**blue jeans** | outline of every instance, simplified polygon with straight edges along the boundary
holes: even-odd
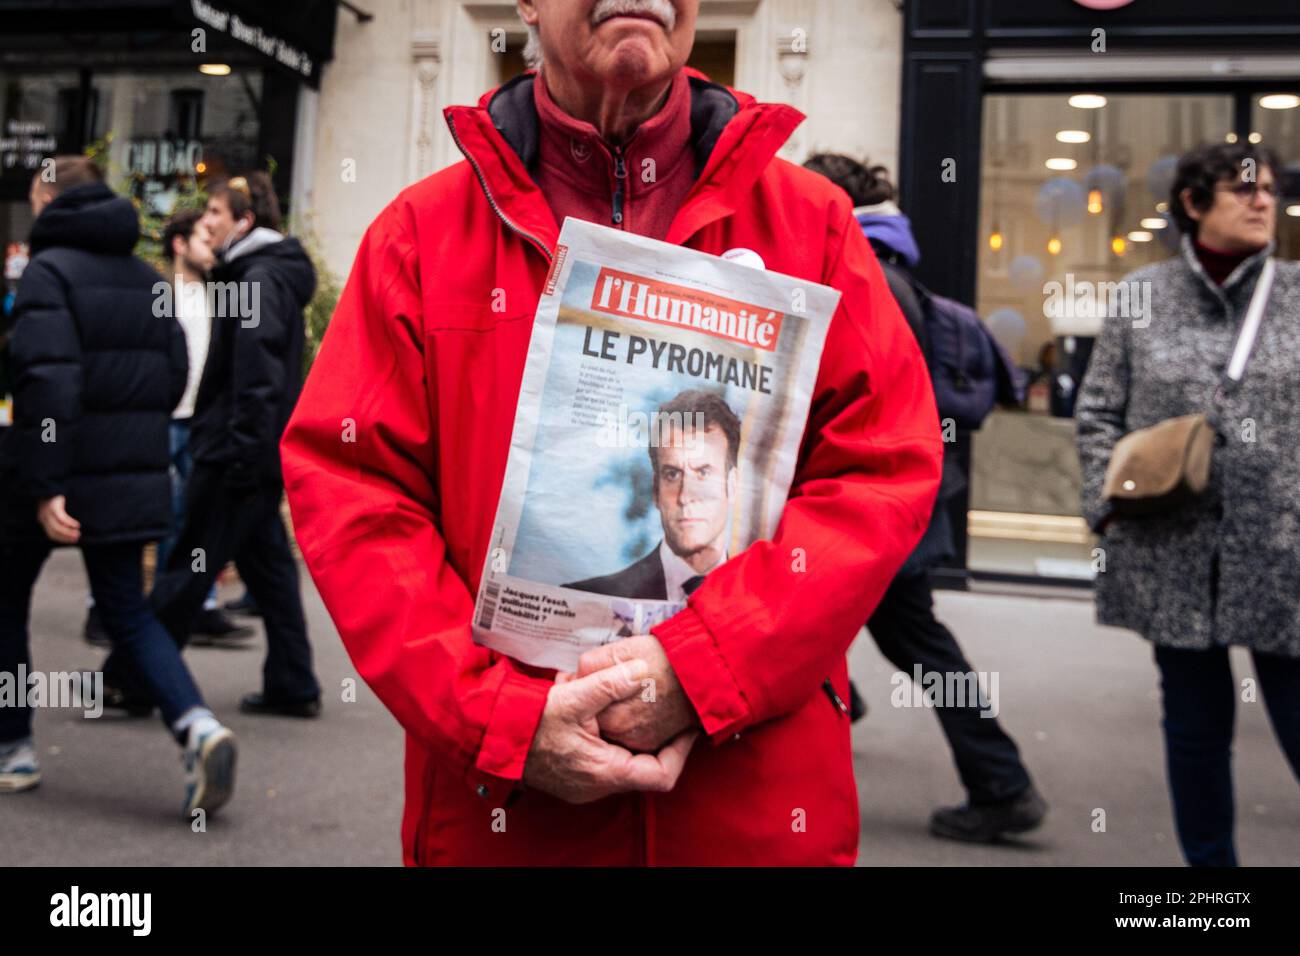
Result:
[[[193,469],[193,460],[189,451],[190,424],[188,419],[172,419],[169,431],[171,465],[170,469],[172,501],[173,533],[158,543],[156,567],[160,570],[166,567],[168,558],[175,544],[184,521],[185,509],[185,490]],[[205,603],[215,607],[217,594],[215,581],[208,593]]]
[[[1155,657],[1161,676],[1167,770],[1178,838],[1189,866],[1237,866],[1234,839],[1234,800],[1231,773],[1231,749],[1234,731],[1237,684],[1233,681],[1227,649],[1189,650],[1155,646]],[[1277,738],[1295,775],[1300,779],[1300,659],[1253,653],[1253,662],[1264,703]]]
[[[122,660],[139,682],[149,689],[169,730],[185,712],[204,703],[174,641],[155,616],[143,592],[142,542],[82,546],[81,550],[93,596],[117,658]],[[52,547],[43,542],[0,543],[0,648],[0,671],[16,674],[20,663],[31,669],[29,623],[32,588]],[[31,715],[23,694],[22,707],[0,707],[0,743],[20,739],[31,735]]]

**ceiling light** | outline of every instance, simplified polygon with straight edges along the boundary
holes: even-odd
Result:
[[[1261,97],[1258,102],[1262,108],[1277,110],[1288,109],[1293,109],[1300,105],[1300,96],[1293,94],[1270,94]]]
[[[1286,215],[1293,217],[1300,217],[1300,204],[1286,206]]]
[[[1248,141],[1252,144],[1257,144],[1261,142],[1263,138],[1261,133],[1257,132],[1251,132],[1248,137]]]
[[[1094,109],[1101,108],[1107,105],[1107,101],[1106,97],[1095,94],[1076,94],[1069,97],[1068,104],[1072,107],[1083,109]]]
[[[1132,242],[1149,242],[1154,238],[1153,234],[1148,231],[1136,230],[1127,233],[1127,239]]]
[[[1091,135],[1088,131],[1080,130],[1069,129],[1057,131],[1055,139],[1059,142],[1074,144],[1088,143],[1091,139]]]
[[[1154,217],[1149,217],[1141,219],[1140,224],[1144,229],[1157,230],[1163,229],[1167,227],[1167,222],[1164,218]]]
[[[228,64],[220,63],[205,63],[198,66],[199,73],[212,76],[225,76],[231,74],[231,68]]]
[[[1071,158],[1059,157],[1054,157],[1046,160],[1045,166],[1049,169],[1063,171],[1073,170],[1077,168],[1077,161]]]

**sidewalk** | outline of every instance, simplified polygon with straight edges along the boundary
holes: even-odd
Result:
[[[892,668],[864,633],[852,647],[850,665],[871,713],[853,729],[861,814],[860,865],[1089,866],[1182,865],[1166,790],[1157,676],[1150,646],[1131,632],[1094,625],[1092,600],[1048,599],[938,591],[935,613],[954,631],[975,671],[999,671],[1000,721],[1019,746],[1024,762],[1052,808],[1043,828],[1020,841],[1000,847],[971,846],[933,839],[924,831],[932,807],[965,800],[934,711],[890,706]],[[1273,735],[1262,702],[1239,702],[1234,756],[1238,855],[1243,865],[1293,866],[1300,862],[1300,790]],[[1231,659],[1237,680],[1253,675],[1248,654],[1234,650]],[[1105,832],[1093,832],[1094,811],[1105,810]]]
[[[325,700],[320,721],[250,718],[237,713],[238,698],[259,686],[262,640],[243,650],[190,649],[186,654],[210,703],[241,737],[239,784],[234,801],[199,834],[178,819],[182,788],[178,751],[157,721],[110,718],[87,722],[76,711],[40,710],[34,726],[46,779],[34,792],[0,797],[0,865],[395,865],[400,863],[398,828],[401,810],[403,742],[400,729],[363,683],[357,683],[355,703],[342,702],[342,681],[355,675],[315,591],[304,573],[305,602]],[[960,801],[961,792],[933,712],[890,707],[892,669],[864,635],[854,646],[851,665],[872,712],[853,729],[862,816],[863,865],[1179,865],[1164,784],[1153,664],[1147,646],[1132,635],[1093,627],[1091,602],[940,593],[939,614],[956,632],[976,669],[999,671],[1001,715],[1053,809],[1044,830],[1014,847],[973,847],[933,840],[924,829],[935,804]],[[1240,705],[1237,750],[1239,854],[1245,864],[1293,865],[1300,860],[1300,793],[1273,739],[1260,703]],[[38,586],[33,613],[34,667],[44,672],[97,667],[104,654],[81,641],[86,584],[77,552],[61,550],[52,557]],[[1091,832],[1093,808],[1106,809],[1107,833]],[[1248,660],[1235,660],[1239,676],[1247,674]]]

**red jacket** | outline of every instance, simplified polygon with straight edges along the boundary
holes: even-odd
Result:
[[[738,246],[758,251],[769,269],[834,286],[844,294],[828,334],[793,487],[775,538],[755,544],[712,572],[681,613],[654,629],[709,736],[696,743],[673,793],[623,794],[578,807],[518,785],[553,676],[475,645],[469,623],[504,471],[533,315],[558,237],[558,224],[525,167],[536,141],[529,77],[511,82],[470,107],[445,110],[454,139],[468,158],[404,190],[370,226],[281,447],[287,490],[302,555],[358,671],[407,732],[403,856],[407,864],[852,864],[858,851],[858,816],[847,713],[823,686],[829,676],[839,701],[848,700],[845,651],[925,528],[939,481],[941,454],[938,420],[926,368],[842,190],[774,155],[803,116],[786,105],[763,104],[692,74],[694,142],[703,169],[674,221],[667,241],[718,254]]]

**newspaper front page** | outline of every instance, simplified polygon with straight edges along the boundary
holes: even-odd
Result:
[[[583,651],[648,630],[684,607],[687,598],[713,568],[776,531],[793,475],[827,330],[841,293],[830,288],[764,270],[756,254],[738,249],[735,261],[566,217],[532,331],[503,485],[474,613],[474,640],[527,664],[573,672]]]

